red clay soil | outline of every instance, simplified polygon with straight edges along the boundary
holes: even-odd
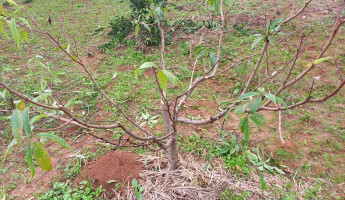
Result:
[[[142,167],[142,163],[138,161],[138,157],[134,153],[130,152],[122,151],[114,151],[116,152],[111,152],[102,156],[95,162],[90,165],[86,168],[86,172],[88,176],[94,180],[94,187],[98,188],[101,184],[103,188],[104,188],[111,194],[113,194],[113,190],[115,188],[115,184],[120,182],[126,185],[131,182],[134,178],[138,179],[140,173],[144,168]],[[108,182],[112,179],[111,183],[106,183]]]

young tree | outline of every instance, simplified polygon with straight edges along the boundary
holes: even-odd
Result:
[[[77,47],[71,48],[64,46],[46,30],[40,27],[38,23],[22,8],[12,1],[7,1],[16,7],[26,15],[28,21],[21,18],[19,23],[16,17],[9,15],[1,6],[0,30],[5,30],[7,26],[11,30],[12,38],[17,44],[19,49],[22,41],[28,41],[26,32],[32,32],[48,40],[55,47],[62,51],[67,58],[82,68],[97,89],[108,102],[126,119],[127,123],[116,123],[107,125],[97,124],[91,124],[83,120],[62,104],[50,105],[35,101],[30,97],[25,95],[20,91],[15,91],[10,85],[6,84],[5,77],[0,82],[0,86],[10,93],[21,99],[11,117],[14,138],[9,147],[2,162],[4,163],[8,154],[14,146],[21,142],[23,138],[27,140],[26,160],[33,173],[31,144],[32,136],[39,132],[47,132],[60,129],[68,125],[74,125],[88,130],[97,129],[105,130],[110,129],[120,129],[133,138],[142,142],[138,145],[157,145],[162,149],[169,150],[169,170],[175,170],[178,166],[178,150],[177,139],[180,124],[189,124],[199,126],[213,123],[222,119],[226,120],[230,113],[236,112],[241,118],[239,128],[248,142],[250,131],[250,122],[263,127],[264,122],[263,115],[258,114],[262,111],[279,112],[279,126],[281,126],[281,112],[288,109],[297,108],[308,103],[317,103],[325,101],[338,93],[344,85],[345,81],[340,73],[339,85],[322,98],[315,100],[312,96],[315,89],[313,80],[309,80],[310,86],[305,99],[294,103],[283,100],[282,92],[297,84],[321,63],[333,59],[329,57],[325,57],[325,53],[330,47],[340,28],[345,22],[345,18],[341,15],[344,8],[345,0],[343,0],[338,12],[333,30],[318,56],[305,66],[304,71],[293,77],[292,72],[296,66],[300,55],[310,34],[302,34],[292,59],[279,69],[271,69],[268,51],[289,38],[306,29],[306,26],[299,28],[283,37],[279,36],[280,28],[297,17],[313,0],[307,1],[303,7],[293,15],[285,20],[281,19],[273,20],[268,18],[264,33],[255,35],[256,39],[252,45],[262,50],[258,53],[240,58],[226,66],[221,66],[223,40],[226,29],[226,16],[235,4],[228,1],[218,0],[206,0],[207,6],[214,6],[214,12],[220,14],[221,24],[218,39],[218,46],[216,54],[210,54],[211,66],[202,76],[196,76],[197,65],[202,55],[197,56],[191,69],[192,73],[190,80],[185,90],[179,95],[172,97],[168,96],[168,83],[183,84],[170,70],[166,64],[165,55],[165,33],[169,31],[164,27],[165,11],[157,4],[150,13],[155,15],[161,38],[161,65],[150,62],[142,64],[140,68],[135,71],[135,75],[144,70],[152,70],[154,74],[154,79],[161,97],[161,109],[165,130],[165,136],[159,137],[150,130],[144,128],[116,102],[101,88],[84,62],[79,56]],[[217,79],[234,68],[252,58],[256,59],[248,77],[243,82],[244,87],[237,97],[229,98],[222,110],[210,117],[197,120],[182,116],[181,111],[184,105],[195,90],[202,83],[213,79]],[[29,121],[29,112],[25,105],[24,101],[34,105],[32,109],[42,114],[48,114],[46,110],[60,111],[64,114],[49,114],[49,117],[64,123],[56,128],[45,130],[38,130],[32,129],[32,125],[39,117]],[[44,147],[38,142],[33,142],[34,156],[40,166],[47,171],[51,169],[50,159]],[[121,138],[116,142],[105,139],[88,132],[92,136],[114,145],[114,149],[127,145],[128,141]],[[66,147],[71,148],[68,144],[59,137],[41,133],[39,136],[51,139]],[[127,129],[127,124],[133,125],[136,130]],[[265,74],[264,79],[260,81],[261,71]],[[334,60],[335,67],[339,68],[336,60]],[[273,89],[272,84],[279,87]],[[283,141],[281,133],[279,138]],[[6,31],[1,32],[7,35]],[[267,91],[261,89],[265,87]],[[271,74],[272,70],[276,71]]]

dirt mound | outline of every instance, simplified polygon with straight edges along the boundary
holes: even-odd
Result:
[[[138,179],[139,173],[143,170],[142,163],[138,161],[138,157],[134,153],[130,152],[122,151],[114,151],[102,156],[94,163],[88,166],[85,170],[88,176],[94,180],[94,187],[98,187],[101,185],[109,192],[112,194],[116,183],[122,183],[126,185],[131,182],[134,178]],[[106,183],[110,181],[112,183]]]

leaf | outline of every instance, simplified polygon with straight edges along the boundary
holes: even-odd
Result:
[[[24,40],[26,43],[29,43],[29,39],[26,31],[20,31],[20,35]]]
[[[276,103],[276,99],[275,95],[274,95],[270,93],[268,94],[263,95],[274,103]]]
[[[252,48],[253,48],[263,39],[262,35],[261,38],[259,35],[259,37],[255,39],[251,47]]]
[[[246,141],[249,141],[249,135],[250,129],[248,119],[248,117],[243,118],[240,122],[239,127],[240,128],[242,133],[244,133],[244,137]]]
[[[253,115],[251,115],[250,118],[255,124],[259,126],[264,127],[264,125],[262,121]]]
[[[215,7],[216,13],[219,13],[220,11],[220,0],[215,0]]]
[[[22,112],[23,122],[24,130],[26,134],[26,135],[28,138],[31,133],[31,125],[29,121],[29,108],[27,108]]]
[[[272,167],[273,169],[274,170],[278,173],[283,175],[286,173],[280,169],[276,167]]]
[[[1,166],[1,170],[2,170],[5,162],[9,154],[15,145],[16,146],[18,144],[15,138],[11,141],[11,142],[7,147],[7,149],[4,156],[2,160]]]
[[[37,121],[42,118],[47,117],[48,116],[44,114],[40,115],[34,117],[30,120],[30,124],[32,125]]]
[[[159,68],[152,62],[146,62],[140,66],[139,69],[147,69],[152,67]]]
[[[170,81],[175,85],[178,83],[182,84],[178,78],[172,73],[171,72],[166,70],[163,70],[161,71],[165,74],[169,81]]]
[[[268,36],[269,43],[272,44],[276,41],[276,38],[273,36]]]
[[[266,181],[265,181],[262,173],[260,173],[260,186],[262,191],[264,191],[266,186]]]
[[[136,179],[133,179],[132,182],[132,187],[138,187],[138,183]]]
[[[140,28],[138,23],[137,25],[136,23],[135,30],[135,37],[138,37]]]
[[[48,153],[48,152],[45,148],[42,143],[38,142],[35,141],[33,145],[33,151],[35,159],[38,164],[43,170],[48,171],[52,170],[52,163],[51,158]]]
[[[40,133],[35,136],[39,137],[43,137],[51,140],[66,148],[71,150],[74,151],[73,147],[66,142],[65,140],[58,136],[52,134],[46,133]]]
[[[18,7],[21,7],[19,5],[12,0],[6,0],[8,3]]]
[[[167,77],[162,70],[160,71],[159,71],[157,75],[158,77],[158,81],[161,88],[166,95],[167,90],[168,80],[168,78]]]
[[[249,92],[247,93],[246,93],[237,98],[236,102],[237,101],[241,101],[240,100],[254,96],[261,94],[257,92]]]
[[[149,26],[149,24],[148,26],[145,22],[141,22],[141,23],[151,34],[151,30]]]
[[[20,40],[19,33],[17,29],[16,22],[14,18],[13,17],[10,21],[10,27],[12,35],[12,37],[17,44],[18,49],[20,49]]]
[[[15,109],[12,114],[11,118],[12,134],[18,143],[20,143],[22,138],[23,130],[23,121],[22,114],[19,109]]]
[[[30,143],[30,139],[27,144],[26,153],[26,154],[25,158],[29,168],[31,172],[31,178],[33,178],[35,174],[35,169],[33,163],[32,153]]]
[[[253,103],[250,107],[250,113],[254,113],[257,112],[260,107],[260,106],[262,102],[262,97],[260,96],[256,98]]]
[[[246,153],[247,156],[250,161],[251,162],[253,163],[251,164],[258,165],[259,160],[257,156],[256,155],[252,153],[248,150]]]
[[[216,54],[214,53],[210,53],[210,58],[211,66],[213,67],[216,63],[217,59],[216,61]]]
[[[243,127],[244,138],[248,143],[249,139],[250,130],[248,118],[245,119],[248,119],[244,122]]]
[[[272,30],[279,24],[283,21],[283,18],[280,18],[276,20],[271,24],[270,29],[271,30]]]
[[[288,110],[288,106],[286,102],[280,98],[278,97],[276,97],[276,100],[281,103],[286,107],[286,110]]]
[[[24,18],[20,17],[17,18],[20,19],[30,30],[31,28],[30,23]]]
[[[0,8],[1,14],[6,15],[6,12],[3,6],[3,5],[0,4]]]
[[[23,100],[19,100],[21,101],[17,104],[17,108],[21,111],[23,111],[25,108],[25,102]]]
[[[78,61],[78,59],[75,55],[71,54],[70,56],[76,61]]]
[[[332,57],[323,57],[325,58],[321,58],[316,60],[312,62],[307,64],[306,67],[307,68],[312,67],[318,64],[325,62],[325,61],[333,59]]]

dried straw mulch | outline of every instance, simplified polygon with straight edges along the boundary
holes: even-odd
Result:
[[[205,170],[207,162],[198,157],[191,155],[180,156],[179,167],[176,171],[170,171],[166,169],[167,163],[167,157],[160,155],[143,155],[140,160],[143,163],[146,170],[141,173],[141,178],[140,183],[145,189],[143,195],[145,200],[202,200],[232,199],[230,197],[222,198],[221,194],[228,188],[231,188],[232,195],[241,194],[247,190],[251,195],[245,199],[261,199],[260,179],[257,173],[252,172],[249,176],[241,177],[222,167],[222,161],[218,159],[213,160],[214,165],[213,169],[209,167]],[[263,173],[269,189],[264,192],[264,199],[279,199],[283,194],[281,191],[294,191],[296,195],[294,199],[303,199],[304,190],[312,185],[311,183],[295,184],[289,189],[286,188],[286,184],[292,181],[284,177]],[[134,190],[129,185],[127,188],[117,199],[121,199],[132,200],[136,199]],[[280,192],[276,192],[278,187]]]

